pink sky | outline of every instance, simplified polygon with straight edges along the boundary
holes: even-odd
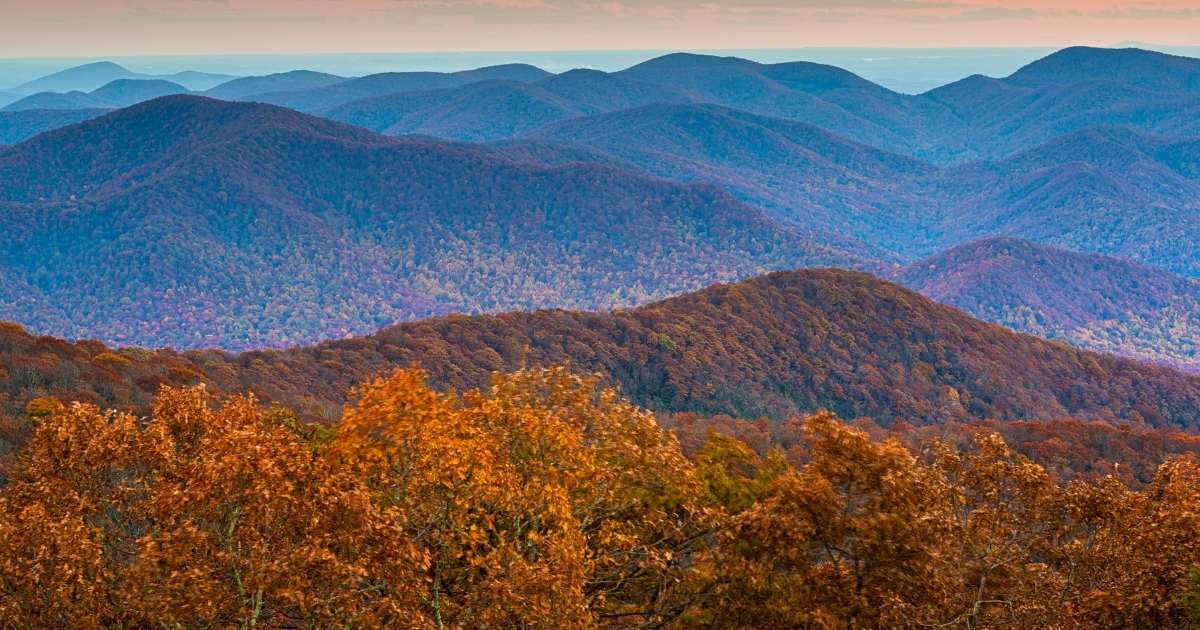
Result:
[[[813,46],[916,47],[1110,45],[1126,40],[1171,45],[1200,45],[1200,0],[1120,1],[1076,0],[721,0],[699,3],[680,0],[0,0],[0,57],[197,54],[232,53],[401,52],[405,51],[639,49],[792,48]]]

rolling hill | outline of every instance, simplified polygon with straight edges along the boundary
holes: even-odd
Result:
[[[720,105],[766,116],[801,120],[885,149],[921,154],[930,128],[957,128],[958,120],[945,106],[935,102],[897,94],[838,68],[806,63],[764,65],[742,59],[673,53],[615,73],[579,70],[553,76],[525,71],[521,77],[500,77],[481,68],[476,75],[378,75],[405,79],[371,83],[372,94],[354,95],[355,82],[280,98],[270,97],[262,100],[351,122],[367,121],[367,126],[378,131],[443,134],[450,138],[456,127],[492,127],[498,130],[532,128],[520,124],[522,108],[505,103],[515,90],[512,86],[497,84],[495,95],[469,85],[483,80],[505,79],[534,84],[517,96],[523,100],[554,101],[559,118],[608,112],[658,103],[692,103]],[[407,117],[425,118],[434,114],[461,119],[442,123],[441,128],[421,129],[403,120]],[[451,88],[445,92],[417,97],[403,93],[441,88]],[[455,104],[472,101],[470,109]]]
[[[1125,260],[1043,246],[1012,238],[991,238],[967,244],[905,267],[893,276],[896,281],[940,302],[961,308],[977,317],[1038,336],[1066,341],[1079,347],[1200,369],[1200,283]]]
[[[14,145],[47,131],[83,122],[107,113],[108,109],[73,109],[69,110],[27,110],[16,112],[0,112],[0,144]]]
[[[902,419],[917,424],[988,419],[998,421],[1074,417],[1192,428],[1200,425],[1200,376],[1086,351],[1012,332],[868,275],[835,269],[775,273],[737,284],[718,286],[632,310],[603,313],[545,311],[487,316],[455,316],[397,325],[369,336],[283,351],[259,351],[233,355],[217,352],[113,351],[96,342],[71,343],[32,336],[14,327],[0,329],[0,365],[8,375],[0,385],[10,408],[19,409],[31,396],[47,394],[127,407],[145,403],[160,384],[206,382],[219,392],[255,391],[267,400],[286,403],[308,418],[335,419],[354,386],[393,369],[421,363],[439,387],[482,387],[493,371],[556,364],[601,373],[638,403],[659,410],[786,418],[795,413],[828,408],[847,418],[865,417],[887,425]]]
[[[495,150],[419,139],[398,140],[276,107],[181,96],[159,99],[40,136],[0,153],[0,224],[9,238],[0,266],[11,290],[36,303],[18,305],[12,295],[3,296],[1,317],[67,337],[152,346],[241,348],[285,345],[368,332],[386,324],[457,309],[472,312],[551,306],[586,308],[624,306],[768,270],[817,265],[864,266],[864,261],[780,227],[761,212],[712,187],[681,185],[604,165],[536,166],[506,158]]]
[[[1068,48],[1038,61],[1003,79],[973,76],[917,96],[895,93],[841,69],[812,63],[761,64],[739,58],[686,54],[669,54],[619,72],[575,71],[548,77],[529,70],[522,76],[500,76],[483,68],[470,76],[427,73],[379,75],[320,89],[260,97],[266,101],[324,115],[389,134],[419,133],[461,140],[496,139],[531,129],[540,123],[664,103],[712,104],[772,118],[806,122],[867,145],[945,165],[1004,158],[1043,145],[1060,136],[1098,126],[1122,126],[1152,134],[1200,135],[1200,92],[1194,86],[1197,60],[1134,49]],[[491,90],[469,84],[486,80],[512,80],[528,85],[494,84]]]
[[[934,149],[931,143],[935,137],[944,142],[959,130],[959,120],[942,104],[893,92],[840,68],[804,62],[762,64],[734,57],[682,54],[665,55],[620,72],[621,76],[664,85],[689,92],[699,102],[715,104],[772,117],[801,120],[880,148],[921,156]]]
[[[113,108],[127,107],[145,101],[165,96],[189,93],[188,89],[180,84],[164,80],[133,80],[127,79],[114,81],[90,93],[92,97],[98,99]]]

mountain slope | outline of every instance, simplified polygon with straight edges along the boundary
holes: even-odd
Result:
[[[905,267],[893,277],[899,282],[938,301],[961,308],[975,316],[1039,336],[1063,340],[1079,347],[1200,368],[1200,283],[1124,260],[1036,245],[1016,239],[992,238],[957,247],[934,257]]]
[[[107,113],[108,109],[71,109],[67,110],[28,110],[16,112],[0,112],[0,144],[17,144],[44,132],[79,123]]]
[[[92,91],[116,79],[131,78],[134,73],[116,63],[108,62],[96,62],[66,69],[34,80],[17,87],[12,91],[23,94],[32,94],[42,92]]]
[[[943,104],[896,93],[839,68],[804,62],[761,64],[739,58],[684,54],[673,54],[651,60],[620,72],[620,76],[664,85],[689,92],[696,101],[739,109],[762,115],[801,120],[883,149],[923,156],[931,148],[931,133],[937,130],[943,142],[959,129],[959,121]]]
[[[604,307],[627,305],[767,270],[812,265],[862,265],[855,258],[782,229],[760,212],[710,187],[684,186],[605,166],[537,167],[505,158],[494,150],[415,139],[400,141],[276,107],[168,96],[41,136],[0,153],[0,225],[9,237],[0,265],[45,297],[46,307],[0,315],[62,336],[99,338],[126,344],[237,348],[274,346],[367,332],[389,323],[453,310],[488,311],[545,306]]]
[[[944,248],[989,235],[1007,235],[1075,250],[1121,256],[1186,276],[1200,276],[1200,253],[1195,246],[1195,234],[1200,233],[1200,177],[1187,166],[1200,147],[1200,139],[1174,139],[1145,135],[1121,129],[1090,129],[1059,138],[1043,146],[1000,162],[984,163],[952,170],[933,185],[932,196],[944,199],[939,242]]]
[[[45,393],[103,399],[105,390],[121,398],[118,404],[134,404],[163,382],[207,382],[219,392],[255,391],[268,400],[286,403],[307,417],[336,418],[355,385],[396,368],[421,363],[440,387],[484,386],[493,371],[557,364],[602,374],[638,403],[662,410],[786,418],[794,413],[829,408],[848,418],[867,417],[887,425],[901,419],[920,424],[952,420],[1056,419],[1067,416],[1193,428],[1200,425],[1200,377],[1044,341],[982,322],[902,288],[867,275],[834,269],[775,273],[738,284],[719,286],[633,310],[601,314],[552,311],[469,317],[456,316],[398,325],[370,336],[279,352],[253,352],[237,355],[209,352],[112,353],[93,341],[74,344],[38,339],[13,330],[1,335],[0,367],[37,366],[21,372],[20,379],[0,379],[10,401],[19,405],[32,394],[28,383],[41,383]]]
[[[947,150],[957,145],[959,150],[945,155],[954,162],[975,158],[997,159],[1030,149],[1059,136],[1098,126],[1121,126],[1148,133],[1200,136],[1200,60],[1135,49],[1106,49],[1078,47],[1065,49],[1032,63],[1003,80],[974,76],[923,94],[919,97],[946,106],[966,124],[960,129],[947,129],[938,142]]]
[[[770,210],[776,218],[806,229],[842,234],[893,251],[901,247],[890,239],[918,231],[916,212],[925,203],[910,193],[914,179],[927,176],[933,169],[918,161],[859,144],[805,123],[769,118],[713,105],[656,105],[562,122],[534,131],[523,138],[580,146],[620,162],[630,163],[654,174],[686,182],[705,181],[727,188],[744,200]]]

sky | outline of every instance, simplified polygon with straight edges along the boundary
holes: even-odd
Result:
[[[705,3],[679,0],[0,0],[0,58],[299,53],[582,50],[669,50],[826,47],[974,47],[1100,45],[1134,42],[1174,45],[1200,45],[1200,0],[788,0],[713,0]]]

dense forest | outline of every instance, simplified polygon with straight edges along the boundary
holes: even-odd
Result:
[[[712,431],[691,459],[653,417],[592,380],[556,368],[495,377],[485,390],[440,394],[414,369],[368,383],[334,428],[305,424],[284,408],[237,397],[217,403],[203,387],[162,390],[145,420],[83,404],[47,404],[0,497],[0,623],[7,626],[136,628],[157,625],[284,628],[342,625],[381,627],[677,628],[858,627],[1190,627],[1200,616],[1200,467],[1191,459],[1166,460],[1143,488],[1133,489],[1111,476],[1059,484],[1040,466],[1016,454],[998,435],[981,432],[964,446],[933,439],[917,449],[847,426],[826,412],[798,420],[791,457],[774,448],[761,455],[739,440]]]

